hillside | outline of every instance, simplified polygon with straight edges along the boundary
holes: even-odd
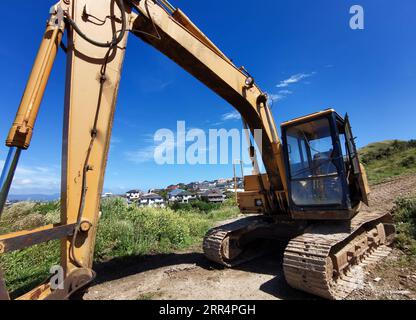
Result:
[[[384,141],[370,144],[360,149],[359,151],[361,159],[367,170],[368,177],[371,184],[376,184],[381,182],[388,178],[398,176],[403,174],[416,173],[416,140],[405,141],[393,140]]]

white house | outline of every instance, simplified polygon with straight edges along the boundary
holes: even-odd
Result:
[[[109,198],[114,196],[113,193],[107,192],[108,193],[104,193],[102,196],[102,198]]]
[[[140,199],[140,198],[143,194],[144,193],[140,190],[131,190],[125,193],[126,197],[129,201],[134,201]]]
[[[213,190],[208,190],[200,194],[201,201],[202,200],[211,203],[223,203],[226,197],[221,191],[216,189],[211,189]]]
[[[182,203],[188,203],[193,200],[196,200],[196,195],[194,195],[191,193],[187,191],[179,189],[175,189],[177,190],[172,190],[168,195],[168,201],[171,203],[177,202]]]
[[[152,193],[151,193],[144,195],[140,198],[139,205],[142,207],[146,206],[151,207],[165,207],[165,202],[163,198],[160,195]]]

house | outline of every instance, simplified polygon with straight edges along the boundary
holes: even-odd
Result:
[[[197,199],[196,195],[191,193],[187,191],[185,191],[177,195],[177,201],[183,203],[188,203]]]
[[[193,183],[190,183],[185,186],[187,190],[192,190],[197,191],[195,190],[199,189],[199,183],[195,182],[191,182]]]
[[[232,185],[232,187],[226,189],[227,192],[232,192],[232,193],[236,192],[238,193],[243,192],[246,190],[243,188],[239,188],[235,189]]]
[[[144,193],[140,190],[131,190],[127,192],[126,191],[125,197],[130,201],[135,201],[139,199],[143,194]]]
[[[177,190],[172,190],[168,195],[168,201],[171,203],[177,202],[182,203],[188,203],[193,200],[196,200],[196,196],[189,192],[181,189],[175,189]]]
[[[206,181],[202,182],[201,182],[198,187],[199,187],[199,190],[202,191],[206,191],[210,189],[211,187],[212,189],[212,184],[210,182]]]
[[[109,198],[114,196],[113,193],[107,192],[108,193],[104,193],[102,196],[102,198]]]
[[[168,192],[168,201],[171,202],[176,202],[177,200],[177,196],[183,192],[185,191],[182,189],[175,189]]]
[[[210,189],[212,190],[208,190],[200,194],[200,196],[201,200],[211,203],[223,203],[226,197],[220,190],[214,189]]]
[[[165,200],[160,195],[153,193],[143,195],[140,199],[139,204],[140,207],[148,206],[146,207],[165,207]]]
[[[223,189],[224,189],[229,185],[225,182],[219,183],[219,181],[216,185],[216,188]]]

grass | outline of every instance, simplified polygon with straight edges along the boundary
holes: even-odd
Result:
[[[148,293],[144,293],[140,295],[135,299],[137,300],[156,300],[164,293],[162,292],[152,292]]]
[[[359,150],[362,162],[365,166],[370,184],[376,184],[384,181],[389,178],[399,176],[405,174],[416,173],[416,140],[405,141],[391,140],[371,144]]]
[[[200,242],[205,234],[216,222],[238,216],[239,212],[233,201],[228,201],[222,205],[213,206],[209,208],[202,204],[192,207],[159,209],[155,208],[139,208],[133,205],[127,205],[123,199],[112,198],[103,200],[101,206],[102,215],[99,223],[94,258],[97,263],[115,258],[160,253],[167,253],[188,248]],[[0,256],[0,267],[4,271],[8,289],[16,296],[39,284],[48,277],[50,267],[59,263],[59,241],[46,243]],[[0,234],[21,230],[34,228],[59,221],[60,211],[58,202],[39,204],[22,202],[7,208],[0,223]]]
[[[6,283],[11,291],[17,290],[16,294],[22,293],[35,286],[48,277],[50,267],[59,263],[59,244],[56,240],[51,242],[38,245],[28,248],[24,250],[16,251],[0,256],[0,266],[6,275]],[[5,210],[0,223],[0,234],[22,230],[35,228],[40,226],[58,222],[59,220],[59,202],[54,202],[43,204],[38,204],[25,202],[21,202],[13,205]]]
[[[395,207],[393,212],[397,235],[396,236],[395,243],[396,247],[405,252],[407,257],[408,257],[416,262],[416,197],[409,198],[401,198],[395,201]]]

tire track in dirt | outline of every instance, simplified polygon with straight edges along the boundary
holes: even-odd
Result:
[[[370,202],[370,208],[373,210],[385,211],[389,211],[393,208],[394,200],[400,197],[405,197],[416,194],[416,174],[413,174],[404,176],[397,177],[383,183],[375,185],[371,187]]]

